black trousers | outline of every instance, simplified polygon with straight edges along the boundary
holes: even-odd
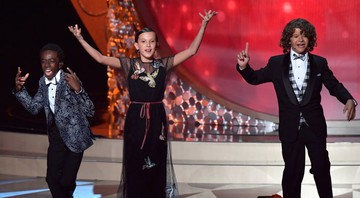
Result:
[[[47,168],[46,181],[48,185],[51,192],[53,198],[68,198],[73,197],[73,193],[76,187],[76,179],[77,175],[83,156],[83,152],[79,153],[75,153],[69,150],[63,141],[59,134],[57,127],[55,125],[50,128],[49,133],[49,144],[47,156]]]
[[[326,146],[326,137],[319,137],[314,134],[307,125],[303,124],[300,129],[298,137],[295,142],[282,142],[282,153],[285,164],[285,168],[283,172],[282,185],[284,198],[301,198],[301,184],[303,179],[305,168],[305,146],[307,149],[311,165],[310,173],[313,174],[317,189],[320,198],[333,198],[332,190],[332,186],[330,172],[330,163]]]

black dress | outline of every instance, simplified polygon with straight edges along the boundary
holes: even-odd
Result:
[[[141,62],[140,58],[133,59],[125,58],[120,58],[121,67],[127,76],[129,94],[131,102],[126,116],[124,132],[124,139],[123,162],[121,181],[119,189],[118,197],[125,198],[155,198],[176,197],[177,193],[174,174],[167,137],[168,130],[166,113],[162,102],[164,95],[167,70],[173,66],[173,56],[167,58],[157,59],[152,62],[148,63]]]

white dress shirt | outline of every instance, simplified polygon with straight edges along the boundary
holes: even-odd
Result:
[[[48,97],[51,111],[54,113],[55,103],[56,90],[58,82],[60,81],[61,75],[61,70],[59,70],[56,75],[56,76],[49,80],[45,77],[45,82],[47,86],[48,84]]]
[[[291,62],[294,75],[294,78],[297,85],[300,90],[302,89],[302,87],[305,77],[307,71],[308,61],[308,53],[305,54],[303,60],[299,58],[295,60],[294,59],[294,54],[298,55],[297,56],[301,55],[295,52],[291,49]]]

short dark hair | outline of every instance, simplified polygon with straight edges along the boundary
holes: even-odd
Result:
[[[64,62],[65,55],[64,52],[60,46],[56,44],[50,43],[47,44],[42,47],[40,51],[40,56],[42,52],[49,50],[56,52],[58,56],[59,60],[59,62]]]
[[[291,47],[290,40],[296,28],[299,28],[304,35],[309,39],[308,50],[312,51],[317,44],[317,36],[315,28],[310,22],[306,20],[301,18],[297,18],[290,21],[285,27],[282,33],[282,36],[280,40],[280,45],[283,49],[283,53],[285,53],[289,52]]]
[[[150,28],[146,27],[142,29],[137,32],[135,36],[135,42],[138,42],[139,37],[142,33],[149,32],[154,32],[156,37],[156,42],[158,42],[158,38],[156,32]]]

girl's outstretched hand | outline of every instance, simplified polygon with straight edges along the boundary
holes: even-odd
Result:
[[[75,26],[68,26],[68,28],[79,41],[83,39],[82,35],[81,34],[81,27],[80,29],[76,23]]]
[[[210,11],[204,10],[204,15],[201,14],[203,13],[199,13],[199,14],[202,18],[203,19],[202,24],[205,25],[210,21],[213,16],[217,15],[217,12],[216,11],[208,10]]]

